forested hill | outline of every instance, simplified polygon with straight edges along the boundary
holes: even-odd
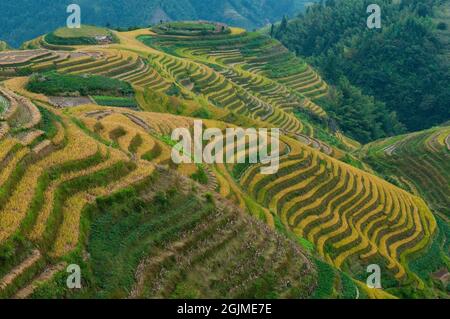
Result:
[[[65,24],[67,16],[66,11],[66,6],[72,3],[80,4],[82,11],[82,22],[86,24],[120,26],[146,25],[164,20],[198,20],[198,19],[219,21],[250,29],[262,26],[268,23],[281,20],[282,16],[286,14],[293,16],[301,10],[306,2],[313,2],[309,0],[177,0],[116,0],[112,1],[106,0],[76,0],[64,1],[42,0],[37,1],[18,0],[14,1],[0,1],[0,38],[17,47],[24,41],[53,30]]]
[[[449,55],[445,55],[446,47],[441,34],[450,27],[449,22],[437,19],[441,5],[448,5],[449,0],[430,0],[376,1],[381,7],[382,28],[369,30],[366,25],[368,15],[365,10],[372,0],[326,0],[323,4],[310,7],[305,14],[289,21],[285,20],[271,32],[286,46],[301,56],[307,57],[320,70],[327,81],[337,87],[334,98],[328,101],[329,113],[334,114],[344,125],[343,129],[361,140],[380,137],[376,135],[399,131],[394,113],[388,118],[372,111],[374,103],[385,104],[389,112],[396,113],[399,121],[410,131],[423,129],[448,121],[450,117],[450,74],[448,66]],[[364,94],[373,96],[376,100],[365,99],[367,103],[356,105],[353,92],[361,93],[360,89]],[[359,119],[367,119],[371,113],[376,125],[365,131],[365,125]]]

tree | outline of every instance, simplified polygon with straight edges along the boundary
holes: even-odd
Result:
[[[288,20],[286,16],[283,16],[283,18],[279,27],[276,34],[276,38],[278,38],[287,31],[288,25]]]
[[[335,7],[312,5],[306,13],[288,22],[287,26],[278,28],[276,37],[288,48],[299,55],[303,56],[319,70],[326,81],[335,86],[339,92],[348,92],[347,98],[343,98],[336,104],[331,103],[332,108],[336,108],[337,117],[349,130],[352,123],[360,128],[351,132],[360,139],[373,138],[382,134],[391,134],[401,130],[402,124],[409,130],[422,130],[450,119],[450,72],[445,60],[441,58],[444,53],[438,37],[434,34],[436,26],[444,29],[445,25],[435,26],[423,15],[432,14],[434,0],[403,0],[400,5],[383,0],[383,28],[375,32],[362,27],[366,21],[365,8],[371,0],[334,0]],[[351,118],[346,119],[339,106],[346,107],[354,104],[349,100],[352,95],[367,106],[363,108],[366,112],[361,114],[351,109]],[[370,102],[340,81],[348,78],[350,86],[360,89],[362,95],[374,98],[374,102]],[[371,109],[372,105],[377,105],[385,112],[385,116]],[[371,131],[367,136],[363,128],[368,122]],[[365,120],[371,115],[370,121]]]
[[[437,29],[440,30],[447,30],[448,27],[446,23],[444,22],[439,22],[437,26]]]

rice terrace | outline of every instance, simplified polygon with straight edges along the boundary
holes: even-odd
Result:
[[[79,28],[63,27],[24,42],[19,50],[0,43],[0,299],[94,298],[247,299],[346,299],[449,298],[450,268],[449,250],[450,186],[450,118],[422,130],[410,130],[364,141],[332,106],[334,101],[346,99],[354,90],[337,92],[338,82],[328,82],[320,58],[303,58],[274,35],[286,20],[267,29],[250,31],[227,23],[210,22],[199,18],[191,21],[161,21],[150,26],[125,29],[83,25]],[[267,153],[277,154],[278,169],[264,173],[267,160],[250,138],[229,136],[236,128],[278,131],[277,139],[266,138]],[[237,150],[239,161],[194,161],[195,136],[198,129],[216,133],[199,136],[217,158],[240,141],[244,146]],[[176,129],[194,137],[184,141],[190,152],[177,149]],[[69,265],[82,274],[74,289],[68,287]],[[174,149],[187,161],[173,161]],[[346,56],[351,60],[359,53],[350,49]]]

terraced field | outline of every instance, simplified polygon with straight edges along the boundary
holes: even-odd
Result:
[[[214,107],[224,109],[231,113],[278,127],[302,141],[329,154],[333,153],[332,147],[314,137],[315,131],[312,125],[299,119],[293,111],[298,110],[305,112],[320,121],[325,121],[327,115],[322,108],[312,101],[327,93],[327,86],[311,68],[290,53],[276,41],[261,35],[234,30],[228,34],[218,34],[210,37],[190,36],[174,36],[160,35],[150,32],[130,32],[126,34],[120,34],[121,45],[104,46],[93,52],[94,45],[88,48],[78,47],[77,52],[68,52],[63,58],[58,51],[58,57],[49,56],[44,62],[32,60],[20,68],[35,71],[42,71],[48,69],[56,69],[62,73],[84,74],[88,73],[111,77],[126,81],[141,89],[173,95],[188,101],[201,98]],[[230,55],[239,55],[240,64],[230,60],[227,49],[232,47],[241,49],[234,49]],[[4,76],[14,74],[15,68],[4,68]],[[135,39],[140,34],[139,39],[158,50],[150,49]],[[264,66],[264,70],[254,69],[249,67],[256,63]],[[48,48],[37,40],[31,47]],[[346,147],[344,143],[340,143],[340,147]],[[63,46],[57,50],[68,49]]]
[[[93,265],[102,264],[110,260],[101,246],[106,244],[112,253],[117,253],[117,247],[106,238],[109,216],[103,212],[117,210],[119,221],[113,223],[119,233],[125,231],[130,222],[139,224],[137,231],[148,238],[135,247],[135,232],[117,238],[123,253],[113,268],[93,268],[92,276],[98,286],[88,286],[80,294],[100,293],[104,297],[126,297],[131,290],[131,297],[209,297],[226,295],[230,297],[291,298],[312,298],[324,283],[318,281],[319,270],[309,254],[302,250],[295,241],[277,233],[264,223],[255,220],[219,195],[209,195],[210,185],[201,186],[173,171],[186,172],[190,169],[171,166],[170,149],[164,138],[178,125],[191,126],[193,120],[164,114],[136,112],[117,108],[100,108],[94,105],[82,106],[63,113],[52,108],[47,103],[20,98],[7,89],[2,89],[2,95],[17,109],[7,120],[12,129],[1,141],[1,247],[10,251],[8,255],[2,254],[0,293],[2,297],[42,297],[64,274],[67,257],[83,253],[87,248]],[[148,203],[145,213],[132,216],[121,205],[136,205],[143,201]],[[28,117],[28,122],[13,120],[32,105],[38,110],[39,118]],[[128,265],[113,283],[105,283],[106,272]],[[350,286],[336,290],[334,295],[355,294],[356,286],[350,282]],[[87,232],[81,225],[87,216],[92,216],[92,229]],[[203,274],[211,279],[193,288],[192,283]],[[90,245],[85,248],[82,240],[87,235]],[[125,237],[130,238],[126,247],[121,241]],[[111,207],[103,206],[114,202],[122,204]],[[172,213],[161,215],[161,208]],[[136,220],[137,216],[148,216],[143,220]],[[114,199],[125,195],[126,201]],[[246,254],[235,254],[245,248]],[[340,276],[338,271],[330,271],[336,276]],[[190,218],[180,220],[181,214]],[[170,224],[172,228],[161,227]]]
[[[429,274],[446,268],[448,263],[450,228],[449,224],[450,204],[450,165],[450,127],[444,127],[435,128],[425,131],[374,142],[364,147],[361,152],[366,159],[377,171],[394,180],[405,189],[424,198],[430,206],[437,218],[439,228],[434,244],[429,246],[426,254],[428,262],[424,262],[425,258],[418,261],[416,268],[421,266],[420,275],[425,278],[429,278]]]
[[[311,149],[295,147],[294,141],[288,141],[291,150],[297,148],[299,152],[292,152],[282,160],[277,174],[266,176],[259,173],[258,166],[252,167],[240,178],[240,183],[256,200],[278,216],[283,224],[297,235],[313,243],[319,254],[339,269],[358,272],[358,265],[369,264],[381,259],[388,270],[396,280],[405,280],[408,276],[407,266],[404,262],[408,256],[420,250],[428,244],[431,236],[436,230],[436,222],[423,201],[384,181],[333,159],[327,157]]]
[[[368,162],[384,174],[395,177],[399,184],[412,193],[423,196],[430,204],[431,208],[444,219],[448,221],[450,216],[450,150],[449,145],[450,127],[438,127],[430,130],[379,141],[365,146],[363,150]]]
[[[214,204],[205,197],[204,189],[195,194],[190,190],[189,181],[160,167],[153,176],[150,186],[140,185],[140,191],[145,193],[147,199],[143,208],[143,214],[130,215],[121,205],[139,205],[143,201],[138,197],[135,189],[116,194],[111,198],[98,201],[97,205],[89,208],[97,216],[93,223],[89,239],[89,249],[94,267],[92,275],[102,297],[128,297],[130,290],[132,298],[148,298],[251,297],[264,297],[305,298],[310,297],[317,286],[314,266],[301,251],[294,242],[274,233],[265,225],[250,218],[231,206],[222,204],[216,199]],[[102,267],[106,263],[110,263],[111,257],[116,261],[109,268]],[[186,190],[178,194],[175,190],[175,185]],[[114,204],[110,206],[111,201],[121,202],[120,207]],[[109,278],[113,271],[116,274],[112,282]],[[137,277],[132,286],[130,278]],[[160,214],[161,209],[168,213]],[[128,227],[135,224],[135,229]],[[245,250],[243,254],[236,253]],[[116,216],[111,215],[112,210]]]
[[[376,142],[363,147],[338,132],[326,131],[327,114],[315,101],[328,92],[327,85],[314,70],[271,38],[231,28],[228,32],[174,35],[148,30],[115,33],[121,43],[43,49],[43,37],[27,45],[39,49],[0,53],[0,76],[11,78],[0,84],[0,297],[194,298],[205,297],[276,298],[339,298],[442,297],[447,292],[433,281],[431,273],[448,268],[448,233],[450,129],[445,127]],[[279,171],[271,175],[261,174],[261,164],[175,164],[171,158],[173,129],[183,127],[191,130],[197,113],[206,127],[224,129],[239,126],[261,128],[281,128]],[[49,71],[77,75],[93,74],[132,83],[139,109],[94,104],[96,97],[78,97],[81,105],[54,107],[50,102],[59,98],[26,91],[27,75]],[[76,291],[65,290],[66,266],[70,263],[81,265],[83,270],[83,289]],[[370,263],[381,266],[383,290],[373,290],[366,287],[367,267]],[[364,171],[340,161],[346,154],[364,161]],[[248,159],[251,151],[247,149],[241,156]],[[429,257],[436,262],[423,267]],[[317,138],[318,131],[327,141]]]
[[[197,37],[193,36],[188,39],[172,36],[148,36],[139,38],[146,44],[175,56],[188,58],[209,66],[220,73],[231,82],[239,85],[251,94],[276,107],[288,111],[294,108],[303,108],[320,117],[325,116],[325,112],[311,100],[322,97],[327,91],[327,86],[315,72],[276,41],[264,36],[254,33],[241,33],[239,34],[211,37]],[[227,86],[219,88],[221,90]]]

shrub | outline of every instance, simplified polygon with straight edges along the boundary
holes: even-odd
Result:
[[[201,108],[193,112],[192,115],[194,117],[204,119],[211,119],[212,116],[210,111],[206,108],[205,107],[201,107]]]
[[[33,69],[32,71],[31,67],[25,67],[18,69],[17,74],[19,76],[28,76],[32,74],[33,74]]]
[[[160,206],[162,207],[166,207],[169,203],[169,199],[166,193],[161,191],[158,191],[154,198],[154,202]]]
[[[27,90],[36,93],[40,93],[51,96],[59,95],[60,96],[67,96],[80,95],[84,96],[91,95],[105,95],[118,97],[131,96],[134,94],[134,90],[130,84],[116,79],[111,79],[106,77],[93,75],[86,75],[80,76],[78,75],[62,74],[53,71],[49,72],[33,75],[27,85]]]
[[[199,167],[196,173],[192,174],[191,177],[191,178],[199,183],[204,185],[208,184],[208,177],[203,167]]]
[[[166,94],[169,96],[179,96],[181,94],[181,90],[180,89],[177,85],[173,84],[172,84],[170,88],[166,91]]]
[[[437,29],[440,30],[446,30],[448,29],[448,25],[444,22],[439,22],[437,26]]]
[[[141,158],[150,162],[159,157],[161,153],[161,149],[159,145],[158,146],[142,155],[142,157]]]
[[[142,145],[143,141],[141,136],[140,134],[136,134],[131,141],[128,150],[133,154],[137,152],[138,148]]]
[[[15,255],[15,247],[13,242],[7,242],[7,243],[1,246],[0,249],[0,261],[3,263],[7,260],[11,258]]]
[[[214,196],[210,193],[209,192],[205,194],[205,198],[208,203],[213,204],[214,204],[215,200],[214,202]]]
[[[119,126],[119,127],[116,128],[112,130],[109,134],[109,135],[111,139],[116,141],[120,138],[126,135],[127,133],[124,128]]]

